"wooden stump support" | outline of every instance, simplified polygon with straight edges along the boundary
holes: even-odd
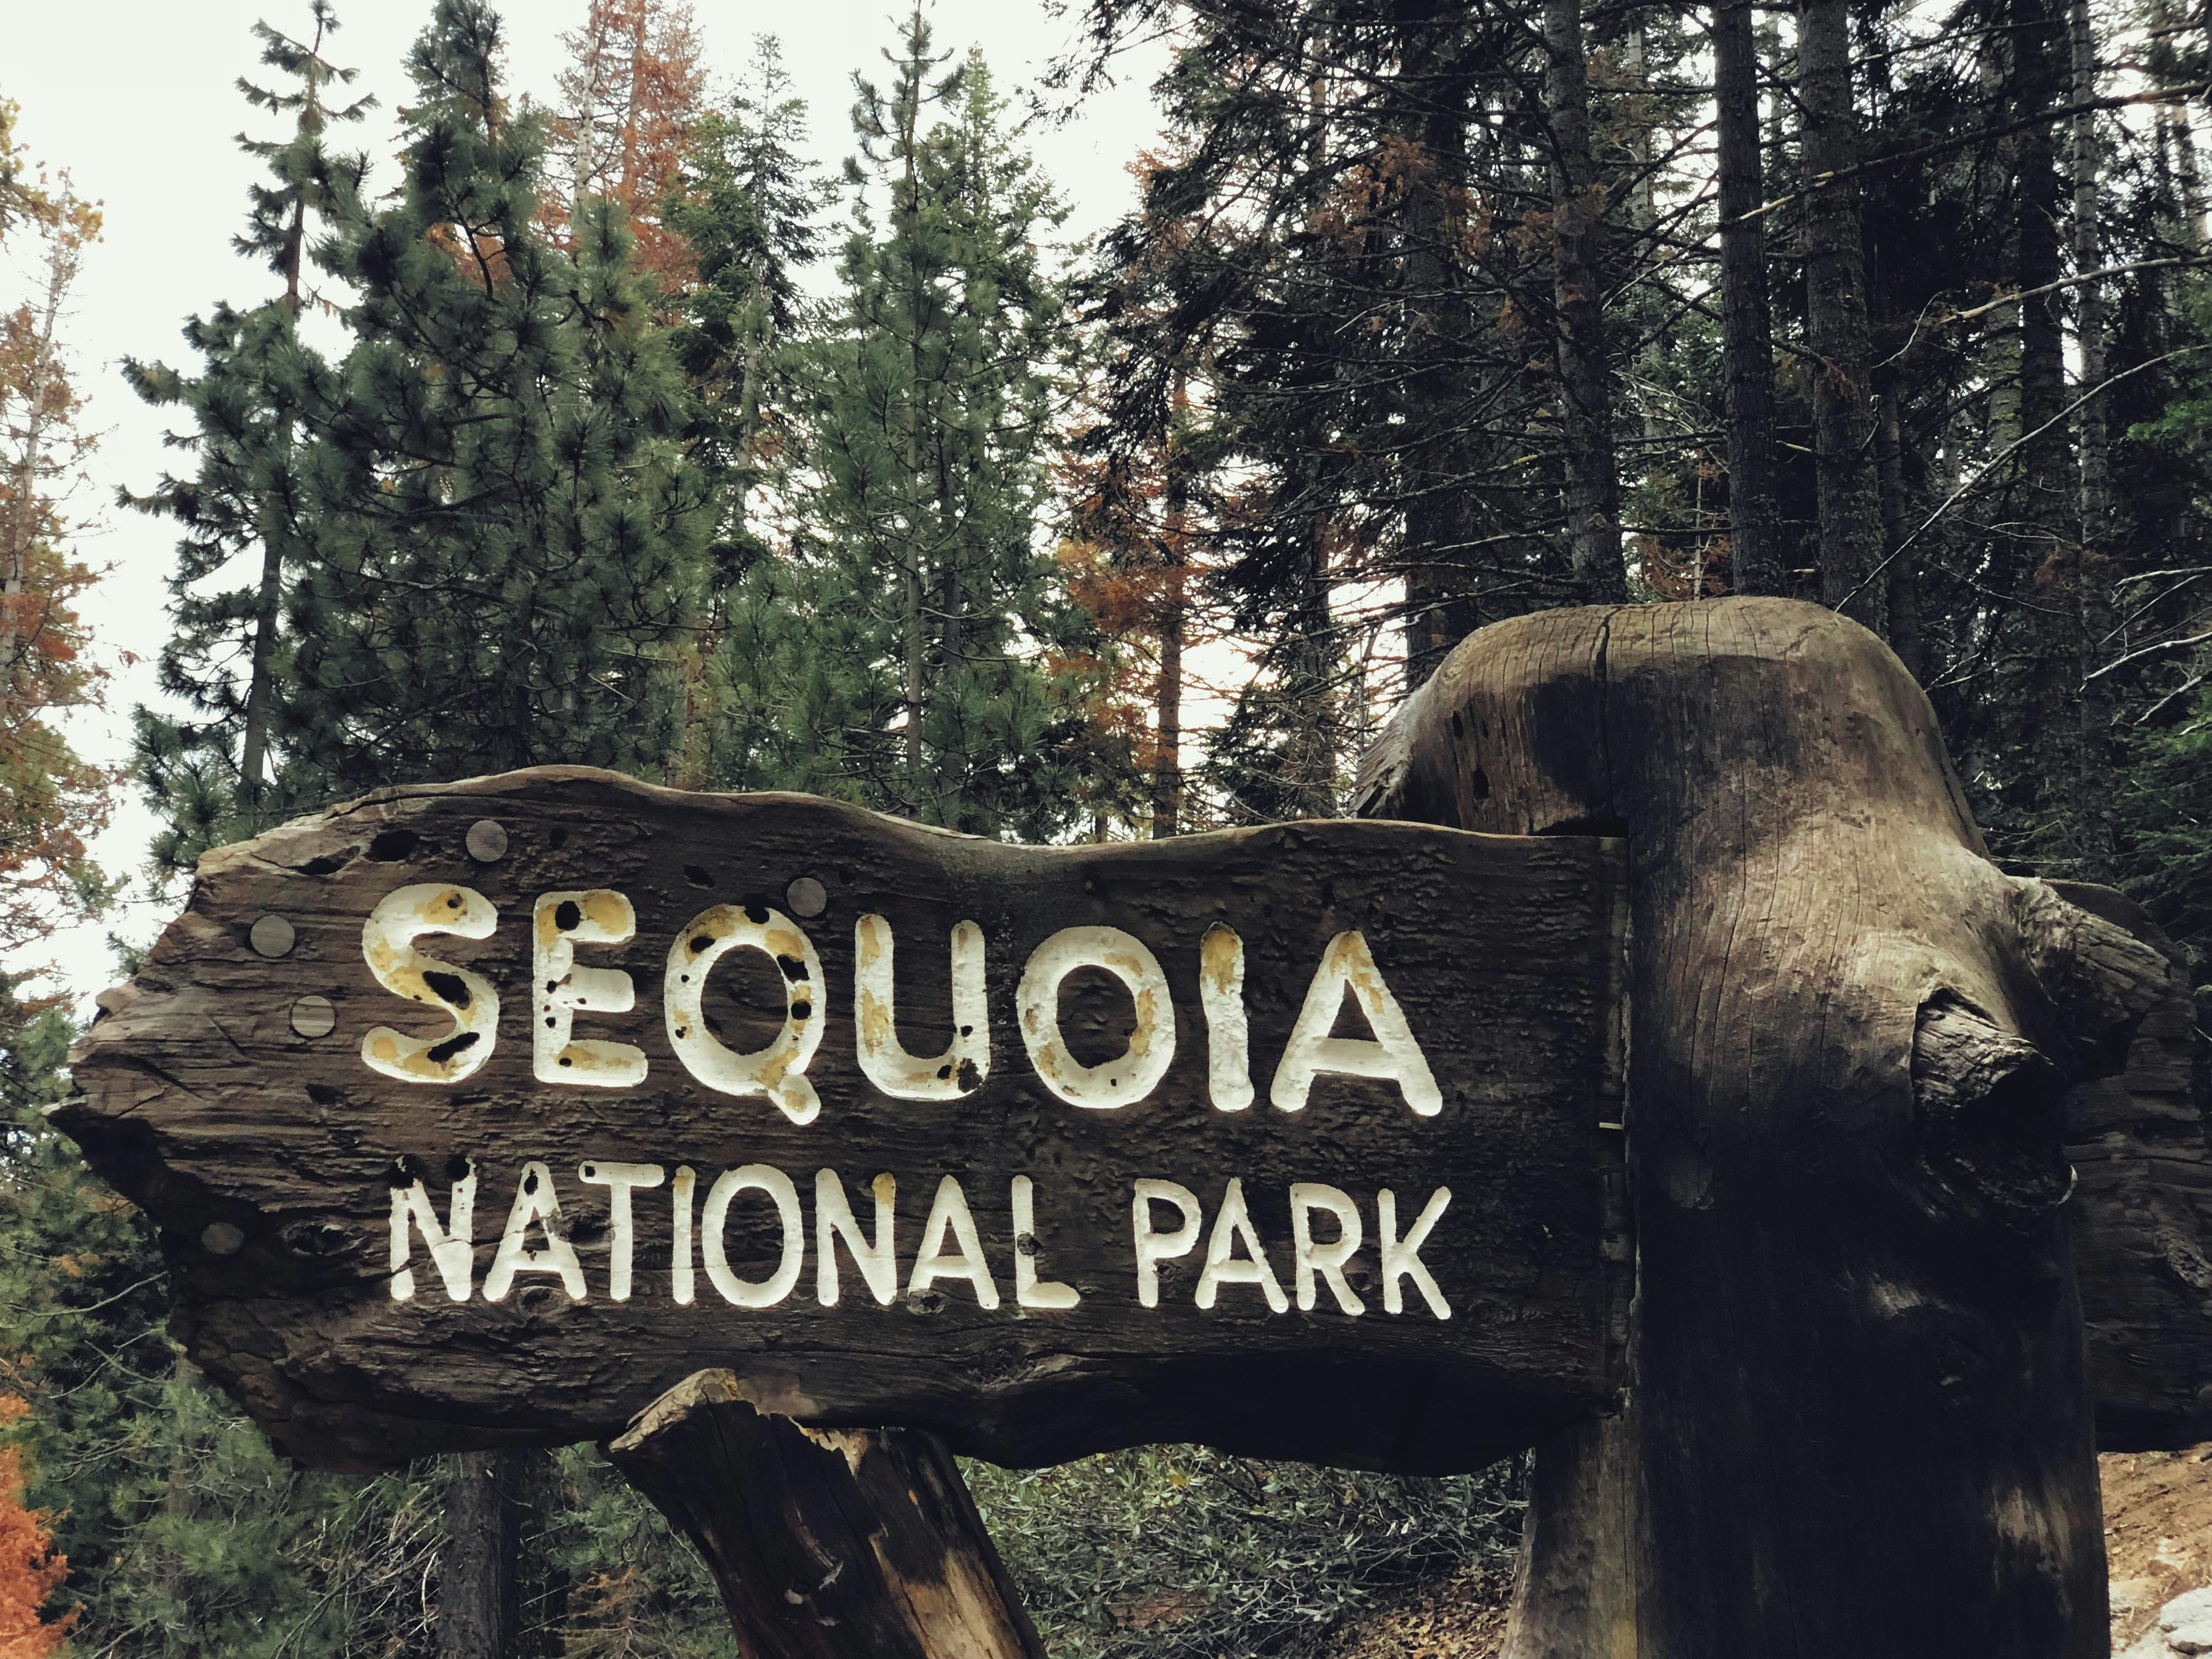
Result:
[[[2107,1651],[2105,1567],[2081,1307],[2072,1272],[2066,1085],[2120,1071],[2143,1016],[2169,994],[2160,953],[2039,882],[2007,877],[1987,860],[1923,694],[1875,637],[1832,611],[1786,600],[1731,600],[1554,611],[1498,624],[1468,639],[1401,710],[1364,768],[1362,812],[1492,832],[1624,834],[1630,842],[1632,1049],[1626,1125],[1638,1273],[1624,1409],[1539,1448],[1510,1659],[1865,1659],[1865,1655],[2087,1659]]]
[[[915,1430],[817,1431],[753,1406],[732,1372],[705,1370],[670,1390],[605,1449],[618,1468],[697,1546],[718,1582],[745,1659],[1044,1659],[1042,1645],[1011,1585],[951,1455],[938,1437]]]

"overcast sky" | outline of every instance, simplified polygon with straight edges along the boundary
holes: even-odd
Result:
[[[106,239],[88,257],[66,331],[92,427],[106,432],[80,509],[102,508],[118,484],[145,490],[164,466],[163,417],[132,397],[117,373],[126,356],[189,362],[178,333],[183,318],[224,299],[245,307],[269,297],[274,278],[230,250],[256,165],[234,147],[239,131],[271,137],[276,125],[238,97],[235,79],[260,73],[249,25],[258,17],[293,33],[305,27],[307,0],[19,0],[11,7],[0,93],[23,106],[17,136],[35,158],[70,171],[79,193],[105,204]],[[858,68],[882,79],[879,50],[896,38],[887,0],[811,0],[797,7],[696,0],[711,73],[719,85],[742,68],[757,33],[778,34],[798,93],[809,102],[817,155],[832,167],[849,150],[850,73]],[[149,669],[164,635],[163,581],[173,565],[171,528],[132,513],[103,509],[104,530],[86,545],[91,562],[112,569],[85,609],[98,645],[111,660],[134,655],[136,665],[118,665],[106,714],[79,720],[74,737],[89,757],[125,758],[131,706],[155,697]],[[1115,89],[1085,100],[1070,122],[1032,130],[1032,149],[1073,206],[1068,232],[1088,236],[1111,221],[1133,198],[1127,164],[1156,129],[1141,66]],[[343,27],[328,55],[362,71],[355,89],[374,94],[381,106],[343,142],[388,155],[406,85],[400,66],[407,44],[429,14],[429,0],[337,1]],[[1070,24],[1048,14],[1043,0],[938,0],[929,8],[940,49],[981,45],[1004,89],[1024,88],[1071,40]],[[583,21],[585,0],[513,0],[505,7],[513,88],[549,100],[562,56],[558,37]],[[107,870],[134,876],[129,901],[107,924],[133,940],[149,940],[183,900],[180,891],[156,898],[138,874],[154,822],[132,794],[95,850]],[[53,951],[74,993],[84,999],[117,977],[101,926],[65,935]],[[15,304],[23,270],[0,267],[0,296]]]

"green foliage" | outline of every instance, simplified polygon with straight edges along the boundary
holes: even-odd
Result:
[[[1142,1448],[1038,1471],[1012,1472],[971,1462],[963,1468],[997,1546],[1054,1659],[1206,1659],[1306,1653],[1336,1622],[1382,1592],[1477,1562],[1506,1563],[1517,1545],[1521,1503],[1515,1465],[1449,1480],[1410,1480],[1299,1464],[1237,1459],[1195,1446]]]
[[[191,428],[169,441],[198,461],[191,477],[165,475],[147,495],[123,500],[179,524],[178,567],[169,580],[172,629],[158,659],[159,684],[186,715],[142,707],[134,713],[137,773],[164,824],[151,851],[157,872],[185,873],[207,848],[252,835],[300,808],[291,781],[270,778],[266,754],[276,680],[288,665],[276,628],[286,576],[301,572],[311,553],[307,516],[315,509],[301,466],[313,414],[329,397],[329,370],[295,334],[305,298],[304,261],[312,233],[357,197],[367,159],[332,155],[325,142],[330,123],[362,121],[373,100],[331,107],[326,94],[356,77],[322,56],[322,41],[339,26],[327,0],[313,0],[313,37],[303,43],[257,21],[264,63],[291,79],[289,89],[238,82],[250,104],[293,119],[293,132],[282,142],[239,137],[240,147],[265,163],[270,179],[251,185],[247,228],[233,244],[283,278],[283,292],[260,307],[241,312],[225,302],[187,321],[183,336],[202,362],[191,376],[158,363],[125,362],[125,376],[145,401],[185,413]],[[244,586],[214,586],[234,562],[255,568]]]
[[[559,1454],[557,1469],[562,1506],[551,1520],[547,1550],[552,1564],[571,1584],[558,1639],[562,1659],[738,1659],[735,1641],[717,1587],[696,1549],[592,1447],[570,1447]]]
[[[723,720],[714,744],[713,776],[726,785],[804,788],[969,831],[1048,838],[1072,823],[1084,744],[1090,629],[1038,537],[1048,496],[1051,425],[1073,337],[1061,286],[1043,244],[1065,212],[1005,129],[1004,108],[979,53],[946,74],[919,13],[905,27],[888,91],[856,77],[860,155],[848,167],[863,193],[839,264],[840,294],[800,362],[811,444],[793,556],[757,563],[730,600],[714,676]]]
[[[379,213],[349,207],[320,257],[360,297],[346,315],[356,343],[338,368],[309,461],[312,557],[289,603],[292,678],[276,729],[288,763],[327,797],[404,779],[435,779],[559,760],[658,775],[677,750],[683,710],[676,661],[695,615],[696,567],[709,521],[702,481],[679,453],[684,389],[652,316],[653,285],[631,269],[632,237],[617,208],[586,202],[573,222],[574,258],[556,251],[533,222],[544,134],[538,117],[507,112],[498,82],[499,22],[480,0],[442,0],[408,63],[422,98],[410,111],[405,176],[397,204]]]
[[[720,516],[714,572],[716,586],[724,588],[768,549],[749,520],[751,498],[764,484],[782,476],[799,439],[795,429],[793,340],[804,308],[796,272],[820,257],[819,214],[826,200],[826,182],[811,175],[798,154],[806,137],[805,106],[792,94],[775,39],[760,36],[749,79],[720,111],[697,123],[679,185],[663,205],[664,222],[686,240],[697,276],[681,299],[684,320],[672,334],[672,349],[698,405],[688,437],[691,459],[710,473]]]
[[[428,1656],[428,1575],[440,1530],[433,1490],[419,1474],[362,1479],[302,1474],[279,1461],[259,1431],[191,1371],[166,1335],[161,1261],[143,1218],[88,1172],[73,1145],[46,1127],[40,1111],[66,1091],[63,1066],[75,1030],[59,1009],[29,1010],[0,986],[0,1088],[9,1126],[0,1152],[0,1385],[29,1408],[8,1419],[7,1437],[24,1458],[29,1504],[49,1515],[54,1541],[70,1565],[57,1601],[80,1608],[73,1639],[81,1652],[125,1652],[148,1659],[331,1659],[369,1653]]]

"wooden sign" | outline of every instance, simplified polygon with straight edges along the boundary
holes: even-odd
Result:
[[[1395,823],[1304,823],[1147,843],[1038,849],[933,831],[811,797],[683,794],[580,769],[544,769],[446,787],[391,790],[206,857],[190,905],[84,1039],[58,1122],[162,1228],[190,1350],[295,1457],[362,1468],[442,1449],[604,1437],[688,1374],[726,1366],[760,1405],[816,1424],[932,1428],[963,1451],[1029,1464],[1146,1441],[1197,1440],[1249,1452],[1426,1472],[1474,1468],[1610,1401],[1628,1276],[1619,1212],[1624,878],[1619,842],[1489,836]]]

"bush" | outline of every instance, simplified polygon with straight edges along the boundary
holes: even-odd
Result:
[[[968,1480],[1020,1595],[1055,1659],[1220,1659],[1310,1654],[1337,1623],[1382,1593],[1479,1563],[1504,1565],[1517,1546],[1522,1504],[1519,1467],[1510,1462],[1471,1476],[1420,1480],[1233,1457],[1194,1446],[1140,1448],[1029,1473],[966,1464]]]

